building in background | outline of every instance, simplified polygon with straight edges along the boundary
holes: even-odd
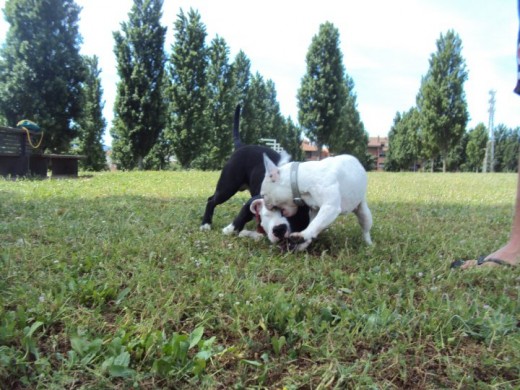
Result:
[[[388,151],[388,137],[382,137],[378,136],[376,137],[369,137],[368,149],[368,153],[374,157],[375,161],[375,166],[377,171],[383,171],[384,169],[386,158],[386,154]]]
[[[304,153],[304,160],[307,161],[315,161],[321,159],[323,159],[330,156],[328,148],[324,147],[322,148],[321,157],[319,157],[318,149],[317,145],[314,144],[309,141],[310,140],[304,139],[301,144],[301,148]]]

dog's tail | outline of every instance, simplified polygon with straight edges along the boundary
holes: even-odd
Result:
[[[240,139],[239,128],[241,106],[239,103],[236,107],[234,116],[233,129],[233,139],[235,150],[241,147],[242,143]]]

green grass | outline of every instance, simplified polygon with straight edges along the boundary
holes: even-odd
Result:
[[[450,261],[488,253],[505,243],[510,229],[516,185],[515,174],[414,174],[370,173],[368,199],[374,218],[373,247],[365,246],[354,216],[342,216],[303,253],[282,253],[265,240],[258,242],[222,235],[220,230],[230,222],[246,199],[244,192],[216,209],[213,232],[198,231],[207,196],[212,194],[218,176],[217,172],[101,173],[74,180],[0,181],[0,388],[83,388],[88,389],[223,388],[310,389],[339,388],[431,389],[448,388],[518,388],[520,384],[520,269],[449,270]]]

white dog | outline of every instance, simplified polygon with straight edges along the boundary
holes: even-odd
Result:
[[[304,204],[310,207],[311,221],[307,228],[302,231],[289,234],[289,239],[297,250],[305,250],[314,239],[342,213],[355,212],[362,230],[365,242],[371,246],[370,230],[372,226],[372,216],[366,201],[367,177],[366,172],[361,164],[355,157],[348,155],[343,155],[332,157],[319,161],[312,161],[300,163],[294,162],[283,165],[279,167],[264,154],[264,161],[266,172],[261,188],[261,194],[263,198],[263,207],[267,209],[262,212],[262,225],[266,231],[269,238],[273,243],[276,237],[274,231],[278,226],[276,222],[271,222],[268,211],[272,211],[278,209],[283,217],[289,217],[295,214],[299,206]]]

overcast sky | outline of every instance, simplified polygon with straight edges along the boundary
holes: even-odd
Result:
[[[343,0],[296,1],[268,0],[259,1],[221,0],[164,0],[163,25],[167,27],[166,50],[169,55],[173,37],[173,24],[181,8],[186,12],[191,8],[198,10],[207,30],[207,44],[218,34],[228,43],[231,61],[240,49],[251,59],[252,70],[275,83],[282,114],[297,120],[297,107],[296,94],[306,69],[305,57],[312,39],[318,33],[320,24],[329,21],[339,30],[346,71],[354,80],[359,112],[369,136],[387,136],[396,113],[406,111],[414,105],[421,79],[428,71],[430,56],[436,52],[436,40],[452,28],[463,41],[462,55],[465,59],[469,75],[465,90],[470,116],[469,129],[481,122],[488,124],[489,90],[496,90],[495,125],[502,123],[512,128],[520,126],[520,97],[512,93],[516,80],[516,41],[518,30],[517,0],[369,0],[365,1]],[[127,20],[133,0],[75,0],[82,6],[80,30],[84,40],[81,53],[99,56],[105,103],[105,116],[108,122],[107,134],[111,124],[117,77],[115,64],[113,32],[120,29],[120,23]],[[2,40],[8,27],[2,17],[0,28]],[[6,0],[0,0],[2,10]],[[105,135],[106,143],[110,142],[110,137]]]

